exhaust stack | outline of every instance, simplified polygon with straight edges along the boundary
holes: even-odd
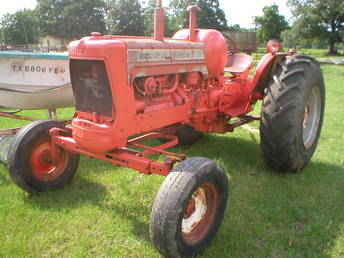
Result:
[[[162,41],[164,40],[165,30],[165,12],[163,7],[162,6],[162,0],[156,0],[156,6],[154,14],[154,39],[157,40]]]
[[[197,12],[201,11],[201,9],[196,5],[192,5],[187,8],[187,10],[189,13],[189,24],[190,36],[189,40],[192,41],[196,41],[197,39],[197,29],[198,25],[197,20]]]

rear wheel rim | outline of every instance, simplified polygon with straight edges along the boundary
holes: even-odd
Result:
[[[65,172],[68,162],[69,157],[66,152],[60,149],[59,148],[58,153],[59,159],[54,163],[52,162],[51,149],[51,142],[47,140],[48,141],[42,141],[37,144],[33,147],[32,152],[30,158],[30,163],[32,171],[32,176],[36,179],[43,182],[51,182],[55,180]]]
[[[182,233],[183,238],[186,243],[190,244],[194,244],[199,242],[206,237],[210,230],[214,221],[219,205],[219,196],[218,192],[216,188],[213,184],[205,184],[200,187],[196,189],[193,193],[186,206],[184,210],[184,214],[181,225]]]
[[[319,87],[313,87],[313,88],[305,106],[304,116],[303,123],[303,141],[304,145],[307,149],[311,147],[315,142],[317,138],[319,128],[320,124],[321,112],[322,107],[321,96]]]

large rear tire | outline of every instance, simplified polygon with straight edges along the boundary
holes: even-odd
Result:
[[[8,156],[9,158],[9,169],[12,180],[20,187],[27,192],[45,192],[62,188],[71,181],[78,167],[79,159],[79,155],[70,153],[61,148],[58,149],[59,155],[59,160],[56,165],[52,163],[51,154],[51,145],[49,131],[52,128],[60,128],[64,125],[58,121],[46,120],[48,121],[38,121],[30,124],[19,131],[15,137]]]
[[[309,57],[300,55],[287,57],[285,61],[280,64],[270,86],[266,90],[262,110],[262,118],[260,130],[261,136],[261,147],[265,161],[272,168],[279,171],[291,171],[295,172],[300,171],[308,164],[316,149],[320,135],[322,126],[325,104],[325,87],[321,69],[317,61]]]
[[[168,257],[191,257],[204,249],[209,244],[216,234],[223,219],[228,197],[228,179],[223,169],[219,167],[215,162],[205,158],[190,158],[177,165],[166,178],[157,195],[154,203],[151,215],[150,233],[152,242],[160,252]]]

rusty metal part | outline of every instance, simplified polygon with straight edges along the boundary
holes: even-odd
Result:
[[[75,140],[70,136],[72,130],[68,129],[64,129],[54,128],[49,131],[52,138],[52,144],[50,156],[53,164],[60,163],[60,160],[58,152],[58,146],[73,153],[79,153],[84,155],[102,160],[107,161],[113,164],[128,167],[139,171],[146,174],[157,174],[166,176],[172,168],[175,163],[183,160],[187,157],[182,154],[178,154],[166,151],[165,149],[178,145],[178,140],[176,136],[166,135],[159,133],[151,133],[134,138],[128,141],[127,145],[128,147],[119,148],[107,153],[93,153],[83,149],[80,149]],[[141,142],[153,139],[165,139],[167,142],[158,146],[148,146],[141,143]],[[149,157],[154,154],[162,154],[167,156],[164,162],[154,161]],[[130,148],[131,147],[142,149],[142,151]]]
[[[183,154],[178,154],[166,151],[164,150],[175,146],[178,145],[178,139],[176,136],[172,135],[168,135],[161,133],[157,133],[153,132],[153,133],[146,134],[129,140],[128,142],[128,146],[131,146],[139,148],[146,150],[139,155],[141,155],[146,157],[154,154],[158,153],[166,155],[170,157],[173,157],[179,161],[181,161],[185,159],[187,157]],[[167,142],[158,146],[152,147],[145,145],[139,143],[147,140],[151,140],[153,139],[162,139],[167,140]]]
[[[239,120],[233,123],[229,124],[228,125],[228,131],[233,132],[235,128],[239,127],[246,124],[256,121],[260,121],[260,117],[248,116],[241,116]]]
[[[3,136],[14,135],[22,128],[13,128],[9,129],[0,129],[0,136]]]
[[[33,175],[37,180],[45,182],[53,181],[63,174],[68,164],[69,160],[69,156],[64,149],[57,149],[55,154],[59,158],[52,159],[52,145],[49,138],[48,139],[39,142],[32,148],[32,152],[30,156],[30,163],[33,173]]]
[[[1,108],[0,109],[1,112],[4,112],[8,114],[16,114],[24,110],[21,109],[9,110],[4,109],[7,111],[2,111],[1,110]]]
[[[40,120],[35,118],[24,116],[18,115],[5,112],[0,112],[0,116],[8,118],[11,118],[21,120],[31,121],[35,121]]]
[[[184,216],[182,220],[182,233],[184,241],[189,244],[195,244],[202,240],[209,233],[210,227],[213,223],[219,204],[219,200],[220,196],[215,186],[211,184],[205,184],[200,187],[193,193],[184,210]]]
[[[0,117],[2,117],[19,120],[30,121],[32,122],[40,120],[41,119],[25,116],[15,114],[23,110],[17,110],[19,111],[11,112],[5,112],[1,111],[0,113]],[[0,129],[0,136],[15,135],[21,128],[17,127],[19,128]],[[49,109],[48,112],[49,118],[52,119],[56,120],[57,118],[57,116],[56,109]]]
[[[24,116],[18,115],[14,113],[8,112],[0,112],[0,117],[4,117],[14,119],[29,121],[35,121],[40,120],[35,118]],[[0,129],[0,136],[14,135],[21,129],[19,128],[12,128],[8,129]]]

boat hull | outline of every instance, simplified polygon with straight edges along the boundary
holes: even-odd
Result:
[[[0,105],[1,107],[17,109],[33,109],[31,110],[40,109],[54,109],[59,108],[70,107],[74,105],[74,100],[71,85],[66,85],[66,86],[44,91],[32,93],[14,92],[3,90],[0,89]]]
[[[14,52],[0,52],[0,106],[8,108],[29,109],[47,109],[69,107],[74,106],[74,99],[70,79],[68,54],[45,54]]]

